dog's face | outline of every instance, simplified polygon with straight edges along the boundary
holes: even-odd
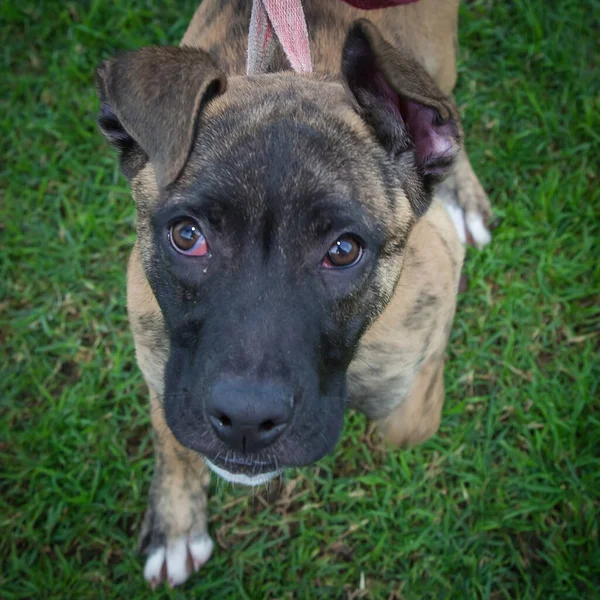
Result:
[[[427,208],[433,183],[442,177],[458,148],[459,129],[454,110],[410,57],[395,56],[401,67],[381,57],[389,48],[371,25],[362,21],[350,32],[344,53],[343,82],[286,73],[225,79],[205,53],[194,49],[147,49],[109,61],[99,70],[102,130],[121,150],[122,166],[131,183],[138,210],[138,242],[146,275],[160,307],[170,350],[165,372],[163,406],[169,427],[182,444],[200,453],[221,473],[255,476],[313,462],[333,449],[341,432],[346,395],[345,374],[363,333],[389,302],[402,269],[403,247],[414,222]]]

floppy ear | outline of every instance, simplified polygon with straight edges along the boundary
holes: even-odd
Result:
[[[452,100],[444,96],[424,69],[407,50],[393,46],[384,39],[377,28],[369,20],[361,19],[353,24],[347,36],[342,55],[342,73],[348,86],[362,109],[363,117],[373,128],[383,146],[395,156],[408,152],[414,152],[414,160],[428,196],[433,184],[443,179],[458,153],[462,136],[457,110]],[[418,216],[426,212],[429,201],[422,199],[414,202],[413,209]]]
[[[150,47],[119,55],[102,63],[97,70],[97,85],[101,106],[98,123],[105,136],[120,150],[123,170],[127,177],[131,177],[140,163],[149,160],[154,167],[159,188],[164,188],[176,180],[185,165],[190,154],[201,108],[212,98],[225,90],[226,78],[207,53],[199,49],[188,47]]]

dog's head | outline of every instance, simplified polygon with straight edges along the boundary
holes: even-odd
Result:
[[[120,149],[122,170],[131,183],[138,210],[138,242],[145,272],[162,312],[170,350],[165,372],[163,406],[169,428],[183,445],[204,455],[215,469],[231,479],[254,483],[283,467],[310,464],[332,450],[340,435],[346,398],[345,375],[363,333],[390,301],[402,269],[404,244],[414,223],[428,208],[434,184],[442,178],[458,151],[460,128],[452,102],[443,97],[423,68],[407,53],[388,45],[371,23],[362,20],[353,26],[344,45],[341,79],[285,73],[227,78],[204,51],[194,48],[147,48],[106,61],[98,70],[102,131]]]

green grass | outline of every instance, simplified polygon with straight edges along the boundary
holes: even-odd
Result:
[[[600,214],[598,167],[600,136],[599,2],[588,0],[494,2],[479,0],[462,7],[460,78],[456,96],[462,108],[471,158],[502,222],[489,249],[468,254],[469,290],[461,296],[449,352],[446,405],[440,434],[418,449],[401,452],[370,450],[362,416],[348,416],[345,436],[335,452],[316,467],[287,475],[279,502],[269,507],[265,496],[213,482],[210,531],[219,544],[212,560],[180,590],[159,589],[160,598],[507,598],[600,598],[600,392],[599,388]],[[195,8],[193,1],[42,2],[5,0],[0,7],[2,76],[0,80],[0,242],[1,398],[0,597],[5,598],[149,598],[134,546],[145,506],[152,464],[146,393],[137,369],[125,313],[125,264],[134,236],[134,210],[125,181],[117,172],[115,157],[96,129],[93,69],[100,60],[119,49],[178,41]],[[357,593],[363,575],[366,591]]]

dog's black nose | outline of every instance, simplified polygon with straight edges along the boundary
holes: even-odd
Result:
[[[291,420],[294,407],[293,392],[283,385],[272,383],[256,383],[238,379],[225,380],[221,379],[213,386],[205,405],[208,417],[219,438],[234,449],[244,453],[253,453],[273,443],[281,434]]]

